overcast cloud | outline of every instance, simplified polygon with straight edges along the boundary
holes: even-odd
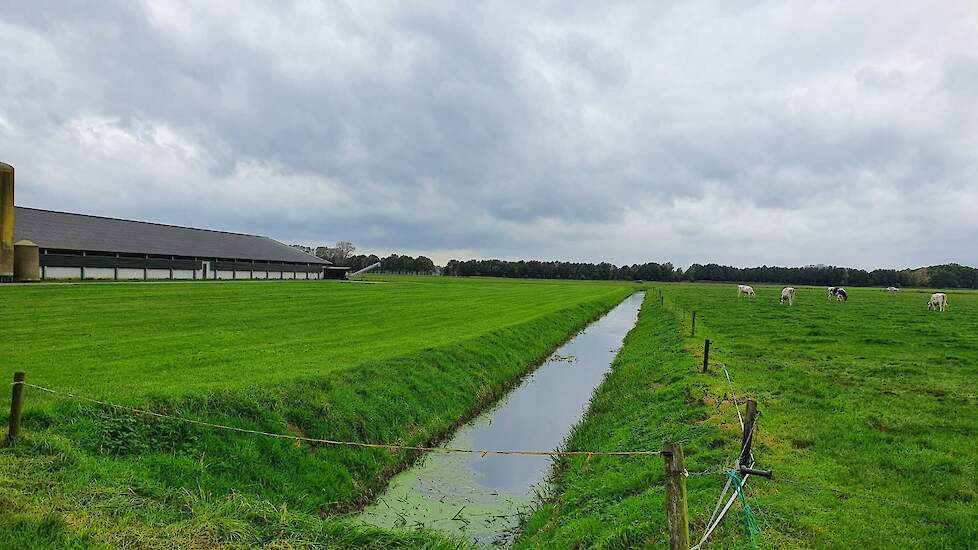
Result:
[[[971,0],[936,2],[847,1],[522,2],[138,2],[0,1],[0,159],[17,167],[17,202],[21,205],[256,233],[309,244],[350,240],[369,253],[426,253],[439,263],[451,258],[535,258],[639,263],[647,261],[716,262],[737,265],[830,263],[863,267],[904,267],[950,262],[978,265],[978,4]]]

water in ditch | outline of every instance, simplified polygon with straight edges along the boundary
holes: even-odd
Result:
[[[392,529],[431,529],[466,538],[480,545],[507,544],[511,542],[521,511],[527,511],[537,491],[543,491],[552,461],[546,456],[448,454],[430,453],[411,468],[393,478],[385,493],[358,516],[362,522]],[[582,418],[594,389],[601,383],[627,333],[635,323],[645,293],[635,293],[563,345],[517,387],[492,408],[457,430],[447,447],[512,450],[551,450],[559,448],[574,425]]]

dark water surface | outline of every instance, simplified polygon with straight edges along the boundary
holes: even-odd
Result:
[[[409,529],[428,528],[467,538],[483,545],[509,543],[518,524],[518,513],[531,505],[535,492],[542,490],[551,468],[551,458],[544,456],[446,454],[434,453],[426,456],[413,467],[395,477],[382,497],[358,516],[362,522],[389,528]],[[460,428],[446,447],[508,450],[552,450],[560,447],[572,428],[582,418],[594,390],[603,380],[626,334],[635,324],[644,293],[635,293],[563,346],[494,407]]]

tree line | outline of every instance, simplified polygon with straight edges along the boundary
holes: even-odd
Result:
[[[682,280],[721,281],[744,281],[764,283],[778,283],[823,286],[937,287],[944,288],[978,288],[978,269],[956,264],[950,264],[914,269],[895,270],[891,269],[879,269],[868,271],[860,269],[832,266],[780,267],[774,266],[765,266],[749,268],[736,268],[714,264],[701,265],[693,264],[683,275]]]
[[[671,263],[658,264],[654,263],[619,267],[606,262],[596,264],[592,263],[529,260],[531,261],[479,260],[458,261],[453,259],[446,264],[443,274],[458,276],[476,276],[553,279],[604,280],[643,280],[666,281],[675,280],[675,269]]]
[[[444,270],[444,275],[591,280],[698,281],[771,283],[823,286],[873,286],[963,288],[978,288],[978,269],[956,264],[950,264],[914,269],[897,270],[885,269],[867,270],[835,266],[815,265],[800,267],[788,267],[768,266],[741,268],[716,264],[693,264],[686,271],[669,263],[649,263],[617,266],[606,262],[594,263],[543,261],[509,261],[495,259],[487,260],[449,261]]]
[[[686,271],[668,262],[660,263],[653,262],[619,266],[607,262],[595,263],[527,260],[514,261],[498,260],[451,260],[441,269],[429,257],[392,254],[383,258],[373,255],[355,255],[356,248],[351,242],[341,241],[334,246],[311,247],[300,245],[292,246],[338,265],[356,271],[380,262],[379,272],[402,274],[440,274],[452,276],[472,276],[549,279],[655,281],[702,281],[772,283],[823,286],[854,286],[968,288],[978,288],[978,269],[957,264],[949,264],[904,270],[878,269],[870,271],[845,267],[818,265],[799,267],[768,266],[741,268],[716,264],[692,264]]]

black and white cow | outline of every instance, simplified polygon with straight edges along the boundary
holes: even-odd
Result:
[[[837,301],[847,301],[848,298],[847,293],[844,288],[840,287],[828,287],[828,298],[830,299],[834,297]]]

